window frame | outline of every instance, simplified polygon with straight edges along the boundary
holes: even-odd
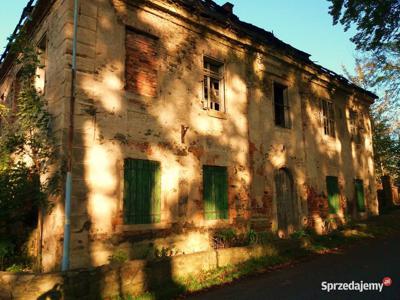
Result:
[[[36,76],[44,76],[41,80],[43,84],[40,87],[38,83],[38,78],[35,78],[35,86],[39,94],[43,95],[43,97],[46,93],[47,81],[47,77],[48,55],[48,42],[47,33],[45,33],[40,39],[36,45],[37,50],[40,52],[38,57],[40,61],[41,66],[39,66],[36,70]]]
[[[324,135],[334,138],[336,138],[336,128],[335,107],[333,101],[321,98],[319,102],[320,102],[320,108],[321,122]]]
[[[291,113],[289,101],[289,86],[280,82],[274,81],[273,84],[273,95],[274,117],[274,123],[276,127],[291,129],[292,127],[291,117]],[[283,113],[283,124],[281,124],[277,123],[277,107],[281,108]],[[282,104],[277,102],[276,99],[277,101],[276,87],[282,88],[283,93],[282,94],[282,100],[283,100]]]
[[[203,108],[211,112],[220,113],[226,113],[225,85],[225,63],[222,61],[209,56],[204,55],[202,61],[203,74],[202,81],[202,90]],[[219,103],[217,102],[211,101],[211,83],[212,79],[218,80],[219,84]],[[218,67],[218,72],[212,72],[211,65]],[[219,110],[215,109],[215,104],[219,104]],[[207,80],[207,86],[204,84]],[[206,86],[207,88],[207,94],[206,91]]]
[[[361,135],[359,123],[359,112],[355,110],[351,109],[349,109],[349,123],[351,140],[357,145],[361,145],[362,141],[361,139]]]

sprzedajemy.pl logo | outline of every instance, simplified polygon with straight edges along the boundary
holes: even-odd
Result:
[[[391,285],[392,281],[390,277],[384,277],[381,283],[377,282],[365,282],[361,281],[357,282],[356,281],[337,283],[339,282],[329,282],[325,281],[321,282],[321,290],[323,291],[327,291],[328,293],[332,291],[357,291],[361,292],[368,291],[377,291],[382,292],[384,286],[387,287]]]

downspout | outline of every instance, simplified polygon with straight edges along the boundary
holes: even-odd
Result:
[[[69,268],[70,236],[70,226],[71,204],[72,180],[72,155],[73,143],[74,121],[74,112],[76,92],[76,62],[77,36],[78,14],[78,0],[74,0],[74,9],[73,42],[72,57],[71,80],[71,87],[69,119],[69,124],[67,146],[67,169],[65,191],[65,211],[64,230],[63,251],[62,266],[61,270],[66,272]]]

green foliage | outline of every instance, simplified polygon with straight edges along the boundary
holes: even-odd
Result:
[[[373,131],[372,133],[374,153],[375,172],[378,182],[382,175],[390,174],[393,179],[399,183],[400,177],[400,94],[397,94],[400,90],[388,90],[381,99],[379,99],[372,105],[370,114],[372,122]],[[379,72],[370,60],[372,58],[356,59],[355,75],[353,76],[344,68],[347,77],[354,83],[366,89],[372,89],[376,87],[377,77]],[[388,75],[388,82],[398,84],[397,89],[400,89],[400,77],[396,79]],[[400,67],[397,75],[400,76]],[[398,60],[400,63],[400,54]]]
[[[8,240],[0,240],[0,270],[4,268],[5,260],[6,258],[11,256],[14,252],[14,249],[15,245]]]
[[[6,269],[7,272],[11,272],[16,273],[23,272],[25,268],[24,267],[23,265],[17,264],[13,264],[7,268]]]
[[[354,23],[356,25],[357,31],[352,40],[356,45],[358,49],[365,50],[374,50],[382,48],[387,44],[393,43],[398,48],[400,47],[399,43],[400,37],[400,6],[398,0],[385,0],[381,1],[359,0],[328,0],[331,4],[329,12],[332,15],[334,24],[341,23],[347,31]]]
[[[117,264],[123,263],[129,259],[129,257],[127,253],[123,250],[119,249],[110,256],[109,257],[109,262],[112,263],[119,263]]]
[[[232,228],[229,228],[225,229],[221,229],[214,232],[213,236],[213,240],[214,248],[223,248],[233,246],[237,237],[235,230],[231,229]]]
[[[253,244],[257,243],[258,239],[257,238],[257,232],[256,232],[252,229],[251,228],[247,234],[247,236],[249,243],[249,244]]]
[[[55,149],[53,140],[51,136],[51,116],[47,109],[47,101],[36,91],[35,82],[37,70],[42,67],[39,60],[39,51],[26,34],[23,28],[17,36],[11,38],[10,55],[14,55],[18,71],[14,84],[14,89],[16,93],[14,108],[1,105],[0,110],[1,129],[0,134],[0,235],[12,241],[17,249],[14,255],[24,255],[21,251],[30,230],[34,229],[39,209],[48,208],[48,196],[58,191],[58,182],[56,176],[50,176],[49,169],[55,156]],[[11,234],[10,228],[18,228],[18,234]]]
[[[328,0],[331,4],[329,12],[332,16],[334,24],[341,23],[347,31],[352,25],[356,25],[357,32],[351,39],[359,50],[363,51],[360,57],[356,59],[356,76],[351,76],[346,72],[349,78],[356,84],[366,89],[373,90],[381,96],[381,100],[377,101],[372,110],[372,115],[375,132],[373,138],[375,154],[376,172],[378,176],[388,173],[399,179],[400,159],[399,149],[400,139],[400,6],[398,0],[373,1],[365,0]]]
[[[311,236],[310,235],[306,230],[299,230],[294,232],[289,236],[293,239],[299,239],[307,237]]]

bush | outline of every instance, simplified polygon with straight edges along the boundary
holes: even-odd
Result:
[[[118,264],[123,263],[129,259],[128,254],[124,251],[120,249],[119,249],[110,256],[109,257],[109,262],[112,263],[116,263]]]
[[[14,246],[15,245],[8,240],[0,240],[0,270],[4,269],[5,265],[5,260],[14,254]]]

